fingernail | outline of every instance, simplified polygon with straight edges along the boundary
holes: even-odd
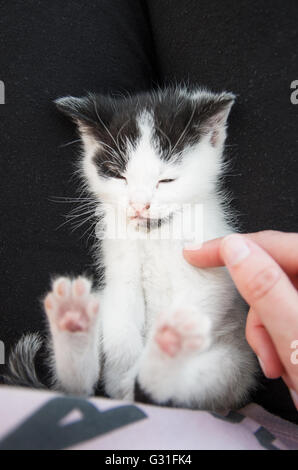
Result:
[[[261,368],[265,376],[268,377],[267,375],[265,366],[262,360],[258,355],[257,358],[259,362]]]
[[[238,264],[243,260],[250,254],[250,250],[243,237],[239,235],[233,235],[228,236],[223,239],[222,244],[223,255],[227,265],[234,266]]]
[[[297,410],[298,410],[298,393],[292,389],[289,389],[293,402]]]
[[[199,242],[185,242],[184,245],[184,250],[189,251],[194,251],[198,250],[202,248],[203,243]]]

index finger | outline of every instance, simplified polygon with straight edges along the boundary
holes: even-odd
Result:
[[[256,243],[275,259],[275,261],[290,275],[298,275],[298,234],[294,233],[288,233],[276,231],[260,231],[260,232],[244,234],[244,236]],[[187,248],[184,249],[184,257],[189,263],[202,268],[209,267],[221,266],[225,264],[220,250],[221,243],[224,237],[223,237],[205,242],[200,249],[194,250]]]

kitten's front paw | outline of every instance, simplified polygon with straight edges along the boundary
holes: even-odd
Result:
[[[180,310],[169,314],[161,316],[158,322],[154,338],[160,350],[168,356],[174,357],[182,353],[198,352],[207,349],[211,342],[210,335],[211,323],[209,319],[206,315],[199,315],[195,312],[184,310]]]
[[[74,280],[62,277],[54,280],[52,291],[46,297],[44,301],[44,305],[46,313],[51,324],[61,330],[73,333],[82,332],[88,332],[98,314],[99,308],[99,303],[97,297],[91,293],[91,282],[85,278],[81,277]]]

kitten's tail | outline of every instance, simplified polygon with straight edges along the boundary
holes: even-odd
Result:
[[[44,389],[46,388],[39,380],[36,373],[35,364],[35,358],[43,343],[42,338],[36,333],[34,334],[23,335],[10,354],[8,365],[8,373],[2,377],[5,384],[23,386],[33,388]]]

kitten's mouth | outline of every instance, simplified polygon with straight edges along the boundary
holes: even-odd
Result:
[[[130,222],[131,221],[135,221],[136,223],[136,227],[138,228],[142,228],[148,231],[155,228],[159,227],[165,222],[169,220],[171,216],[171,213],[170,215],[166,217],[156,218],[143,216],[137,215],[139,216],[133,216],[129,217]]]
[[[129,216],[129,220],[134,220],[142,222],[152,222],[156,221],[161,220],[161,218],[157,218],[146,216],[139,215]]]
[[[155,220],[155,219],[148,217],[146,217],[138,215],[133,215],[135,216],[130,216],[129,219],[132,220]]]

